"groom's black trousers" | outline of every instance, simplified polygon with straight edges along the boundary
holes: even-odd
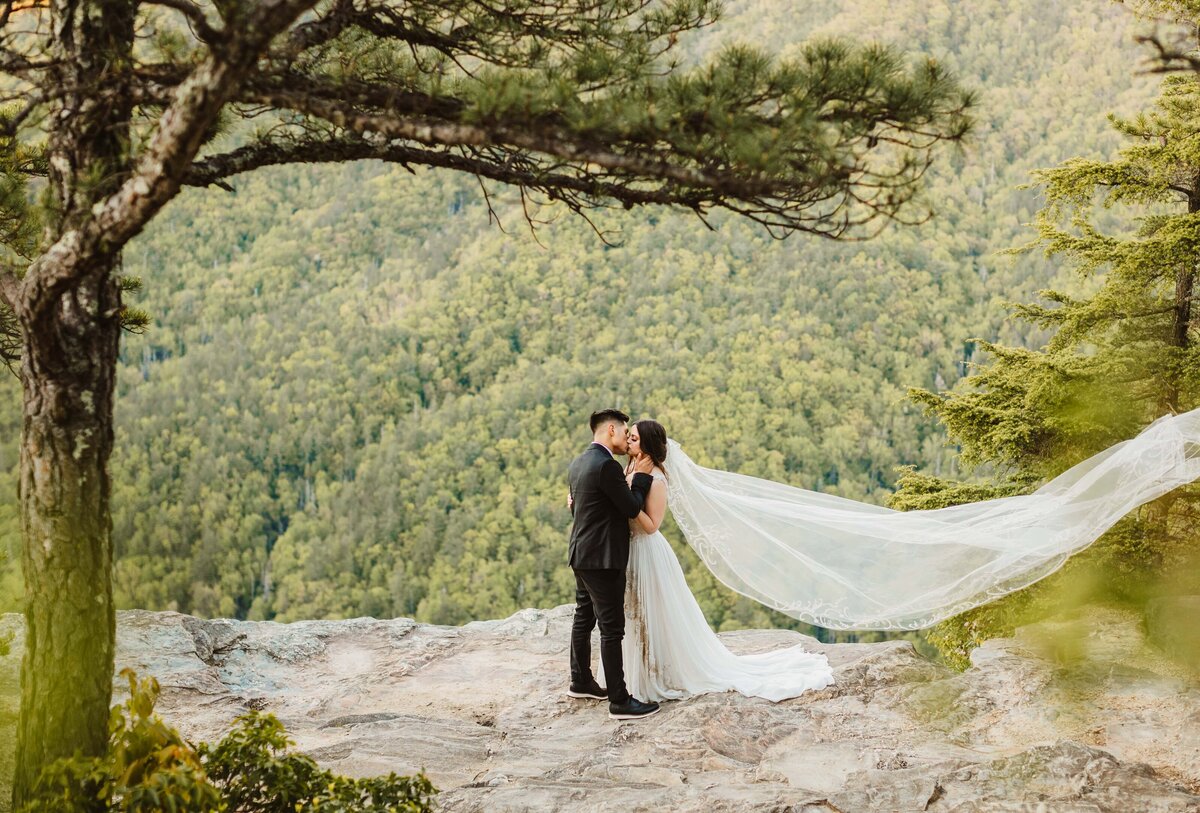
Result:
[[[584,686],[593,678],[591,671],[591,634],[598,621],[600,633],[600,652],[610,703],[625,703],[629,698],[623,672],[622,649],[625,621],[624,606],[626,573],[624,569],[598,569],[594,570],[574,570],[577,588],[576,603],[571,640],[571,677],[573,685]]]

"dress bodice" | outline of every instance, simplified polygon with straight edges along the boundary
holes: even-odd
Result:
[[[666,483],[667,479],[665,472],[658,468],[654,468],[651,473],[652,478],[657,481],[661,481]],[[627,469],[626,474],[627,483],[632,480],[632,475]]]
[[[640,524],[637,519],[633,519],[629,522],[632,538],[651,536],[653,534],[647,534],[642,529]],[[655,481],[660,481],[666,484],[666,474],[661,470],[655,467],[650,474]]]

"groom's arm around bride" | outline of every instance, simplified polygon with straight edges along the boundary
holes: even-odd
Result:
[[[569,544],[569,563],[576,575],[577,593],[571,645],[571,684],[569,696],[610,700],[610,715],[624,720],[656,712],[658,706],[640,702],[630,697],[625,686],[621,649],[624,632],[625,573],[628,562],[630,538],[629,520],[636,518],[641,511],[653,481],[649,473],[654,463],[646,457],[635,462],[633,481],[627,485],[624,472],[614,455],[628,453],[628,416],[618,410],[604,410],[591,415],[593,442],[569,467],[570,502],[574,517]],[[601,657],[608,690],[597,685],[591,670],[590,635],[598,623],[600,629]]]

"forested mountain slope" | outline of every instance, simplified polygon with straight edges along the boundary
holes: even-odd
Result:
[[[965,153],[944,152],[928,183],[936,217],[917,227],[895,227],[869,242],[844,244],[797,236],[779,243],[751,224],[715,216],[712,231],[692,215],[653,210],[601,212],[596,219],[615,247],[566,213],[531,237],[513,191],[488,187],[504,230],[497,228],[474,178],[371,164],[262,171],[237,180],[237,194],[190,191],[172,204],[126,254],[127,272],[146,283],[135,303],[154,314],[154,327],[123,342],[114,462],[115,576],[120,606],[264,619],[403,615],[452,624],[570,600],[573,583],[565,563],[565,465],[587,441],[586,416],[594,407],[614,405],[661,420],[699,462],[877,502],[887,497],[899,464],[950,474],[955,463],[936,424],[904,397],[907,386],[949,387],[972,357],[972,337],[1038,344],[1021,323],[1006,323],[1002,300],[1028,300],[1060,274],[1038,255],[1000,260],[993,252],[1028,241],[1037,192],[1017,189],[1031,170],[1077,155],[1105,156],[1118,145],[1104,113],[1134,111],[1151,98],[1157,79],[1135,73],[1142,55],[1131,37],[1138,26],[1118,4],[1020,0],[791,3],[731,2],[724,21],[687,46],[696,57],[728,41],[752,40],[785,55],[812,34],[877,38],[940,59],[980,92],[978,132]],[[15,607],[19,545],[15,488],[19,387],[8,375],[0,383],[0,542],[10,550],[3,609]],[[781,619],[719,587],[681,545],[688,575],[715,627],[779,624]]]

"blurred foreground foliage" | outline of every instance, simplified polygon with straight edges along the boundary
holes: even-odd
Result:
[[[338,776],[319,768],[311,758],[288,750],[293,744],[275,716],[254,711],[238,717],[232,729],[217,744],[191,744],[153,712],[160,688],[153,678],[138,679],[130,669],[121,671],[129,683],[130,697],[110,713],[108,752],[101,757],[60,760],[43,771],[36,800],[22,808],[20,813],[82,813],[117,810],[126,813],[332,813],[421,813],[432,810],[436,791],[424,774],[357,779]]]

